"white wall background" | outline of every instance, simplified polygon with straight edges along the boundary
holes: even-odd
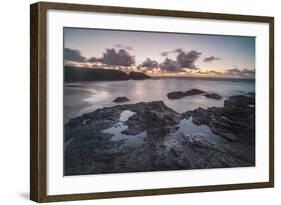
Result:
[[[29,196],[29,4],[36,1],[18,0],[1,1],[0,13],[1,17],[0,44],[0,90],[1,97],[0,102],[0,159],[1,163],[0,174],[0,204],[18,204],[22,205],[34,203],[28,200]],[[160,204],[164,205],[169,204],[226,204],[230,205],[235,204],[275,204],[280,201],[281,189],[280,169],[281,167],[281,152],[279,148],[281,141],[279,137],[281,133],[280,125],[280,117],[281,111],[279,106],[281,98],[279,90],[281,86],[280,74],[280,51],[281,17],[279,1],[275,0],[174,0],[102,0],[77,0],[71,1],[59,0],[63,2],[110,5],[119,6],[183,10],[228,13],[275,16],[275,90],[275,121],[276,128],[275,132],[276,180],[276,185],[274,189],[245,190],[218,192],[187,194],[164,196],[142,197],[115,199],[111,199],[92,201],[66,202],[70,204],[90,204],[105,205],[122,203],[123,205],[132,204]]]

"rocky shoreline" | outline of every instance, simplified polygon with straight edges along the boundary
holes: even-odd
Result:
[[[70,120],[65,126],[64,147],[64,161],[64,175],[78,175],[108,173],[139,172],[144,171],[157,171],[191,169],[219,168],[236,167],[246,167],[255,165],[255,96],[253,92],[243,95],[232,96],[225,100],[223,107],[213,107],[206,109],[200,108],[182,113],[178,113],[172,109],[165,105],[163,101],[143,102],[132,104],[122,104],[111,107],[105,107]],[[207,136],[199,132],[192,133],[186,132],[182,129],[183,123],[191,123],[200,126],[205,126],[212,133],[212,136]],[[141,143],[136,146],[130,146],[125,139],[132,139],[137,138]],[[111,132],[107,131],[114,128],[114,132],[123,137],[118,140],[113,140],[114,136]]]

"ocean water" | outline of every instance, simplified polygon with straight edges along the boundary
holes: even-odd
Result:
[[[206,108],[215,106],[216,107],[222,107],[224,100],[233,95],[237,95],[249,92],[255,92],[255,80],[230,79],[184,78],[159,78],[157,79],[142,80],[116,81],[90,82],[85,82],[65,83],[64,88],[64,121],[66,122],[70,119],[81,115],[85,113],[94,111],[99,108],[113,106],[119,104],[128,104],[142,102],[146,102],[162,100],[169,107],[180,113],[195,109],[199,107]],[[202,95],[189,96],[179,99],[167,99],[167,93],[175,91],[186,91],[194,88],[199,89],[205,91],[205,92],[216,93],[224,97],[220,100],[218,100],[207,98]],[[122,96],[126,97],[131,101],[124,103],[116,103],[112,102],[116,97],[120,97]]]

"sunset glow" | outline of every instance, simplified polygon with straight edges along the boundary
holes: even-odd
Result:
[[[255,78],[255,37],[190,34],[166,33],[106,30],[98,29],[64,28],[64,64],[68,66],[93,68],[116,69],[126,72],[135,71],[143,72],[151,76],[212,77],[245,78]]]

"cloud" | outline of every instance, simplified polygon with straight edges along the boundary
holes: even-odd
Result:
[[[103,53],[103,57],[99,58],[95,57],[90,57],[92,58],[88,59],[88,62],[95,63],[93,62],[98,62],[109,65],[114,66],[130,66],[135,64],[135,57],[130,54],[130,53],[123,49],[115,50],[117,49],[112,48],[110,49],[106,49],[105,53]]]
[[[165,57],[169,55],[168,54],[171,52],[162,52],[161,55]]]
[[[221,58],[213,56],[208,57],[204,58],[204,62],[206,63],[211,62],[216,60],[220,60]]]
[[[248,69],[246,68],[241,70],[237,68],[232,68],[234,69],[229,69],[224,72],[224,75],[234,77],[239,77],[254,78],[255,76],[255,69]]]
[[[159,67],[161,70],[171,72],[177,72],[182,71],[182,70],[178,63],[176,63],[178,62],[169,58],[166,58],[163,63],[160,64]]]
[[[232,68],[234,69],[230,69],[223,71],[208,70],[204,71],[200,70],[193,71],[193,73],[192,74],[200,76],[219,77],[237,78],[249,78],[251,79],[255,77],[255,69],[244,69]]]
[[[120,49],[117,51],[113,48],[111,49],[106,49],[106,51],[107,52],[103,53],[103,57],[101,58],[101,62],[105,64],[117,66],[130,66],[134,64],[135,64],[135,57],[131,55],[126,50],[122,49]]]
[[[67,48],[64,48],[64,60],[68,61],[81,62],[85,62],[86,60],[86,58],[82,56],[79,50]]]
[[[244,69],[240,72],[242,73],[242,77],[253,78],[255,77],[255,69],[250,69],[252,70],[248,69]]]
[[[114,47],[121,49],[125,49],[131,51],[134,49],[130,46],[121,44],[115,44]]]
[[[212,70],[208,71],[210,73],[208,74],[218,75],[222,75],[224,73],[217,71]]]
[[[184,50],[178,49],[174,51],[177,52],[178,52],[177,58],[177,62],[178,62],[181,68],[186,68],[194,70],[195,70],[199,69],[194,65],[195,61],[199,58],[202,53],[194,50],[187,52],[182,51]]]
[[[69,61],[65,61],[64,64],[65,66],[76,67],[77,67],[77,64]]]
[[[195,65],[195,63],[201,55],[203,53],[193,50],[186,52],[179,48],[171,51],[162,52],[161,55],[163,56],[167,56],[171,53],[177,53],[176,60],[173,60],[169,58],[166,58],[164,62],[160,64],[160,69],[172,72],[184,71],[187,69],[192,70],[196,70],[200,69]]]
[[[94,63],[97,62],[101,62],[101,58],[93,57],[92,57],[88,59],[88,62]]]
[[[108,49],[104,52],[102,57],[100,58],[94,56],[88,59],[87,59],[83,56],[82,56],[80,51],[75,49],[65,48],[64,51],[64,64],[67,65],[79,65],[76,63],[84,63],[86,67],[86,62],[91,63],[100,63],[105,64],[111,66],[122,66],[127,67],[135,64],[135,57],[133,56],[128,52],[124,49],[115,50],[114,48]]]
[[[142,67],[146,67],[145,68],[150,70],[158,67],[158,62],[155,60],[151,60],[150,58],[146,58],[146,59],[141,65]]]
[[[165,57],[172,53],[176,53],[182,51],[182,49],[180,48],[176,48],[178,49],[175,49],[171,51],[165,51],[160,54]]]
[[[242,72],[238,69],[236,68],[232,68],[234,69],[227,69],[224,74],[229,75],[240,75],[241,73]]]

